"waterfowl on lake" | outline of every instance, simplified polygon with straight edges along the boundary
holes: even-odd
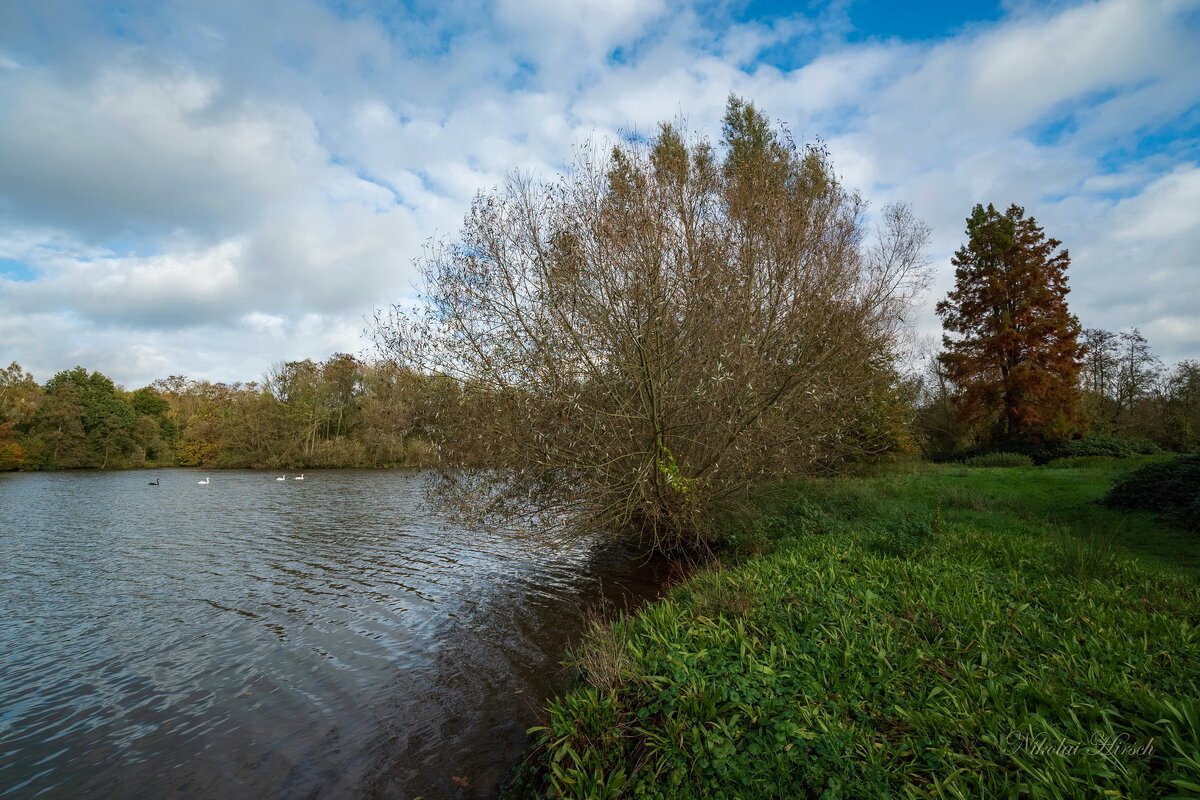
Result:
[[[207,475],[204,480],[198,481],[198,484],[203,485],[207,485],[210,483],[210,479]]]
[[[284,481],[286,480],[286,476],[282,476],[275,479],[277,481]]]
[[[301,475],[293,478],[293,480],[304,480],[304,474],[302,473]]]
[[[160,485],[160,479],[156,478],[154,481],[148,482],[148,485],[152,486],[156,486]]]

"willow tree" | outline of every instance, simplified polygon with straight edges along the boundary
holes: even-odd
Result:
[[[1083,430],[1078,379],[1081,366],[1080,325],[1067,306],[1069,254],[1056,239],[1047,239],[1042,228],[1018,206],[1012,204],[1003,215],[990,205],[976,205],[967,221],[968,242],[956,252],[951,262],[956,268],[956,285],[936,309],[947,332],[940,361],[950,379],[959,387],[959,410],[969,421],[995,421],[996,438],[1013,442],[1068,438]]]
[[[458,390],[425,412],[448,464],[470,461],[485,468],[447,472],[447,486],[464,511],[503,517],[536,516],[539,528],[633,530],[649,545],[662,547],[703,542],[714,507],[738,497],[753,483],[886,448],[895,426],[879,425],[880,408],[894,409],[892,360],[903,314],[924,277],[922,255],[927,230],[903,207],[884,208],[874,236],[864,226],[864,200],[841,185],[822,147],[798,148],[751,105],[731,98],[718,148],[667,123],[646,143],[626,142],[602,157],[585,147],[573,168],[552,183],[512,176],[502,189],[478,195],[457,238],[432,245],[419,262],[425,302],[410,309],[394,308],[376,321],[377,340],[386,354],[413,370],[452,377]]]

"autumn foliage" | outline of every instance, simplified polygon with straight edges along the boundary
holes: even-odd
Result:
[[[14,470],[22,468],[26,464],[27,456],[22,446],[16,441],[12,423],[2,422],[0,426],[0,471]]]
[[[863,222],[864,200],[841,184],[821,146],[799,148],[752,105],[731,97],[719,146],[665,123],[650,141],[618,144],[609,155],[584,147],[574,167],[551,183],[514,175],[503,189],[479,195],[458,238],[434,246],[420,263],[427,303],[380,318],[376,335],[384,354],[418,373],[448,376],[464,389],[458,399],[439,408],[439,447],[449,463],[470,463],[463,450],[495,469],[450,472],[443,502],[475,518],[550,532],[628,531],[653,548],[691,547],[715,535],[712,510],[736,505],[753,484],[891,450],[896,442],[893,356],[906,314],[923,280],[925,228],[904,206],[882,208],[874,238]]]
[[[966,421],[992,428],[992,439],[1029,442],[1071,438],[1084,430],[1077,379],[1081,367],[1080,326],[1066,305],[1068,254],[1059,241],[1045,238],[1043,229],[1016,204],[1002,214],[990,205],[976,205],[966,224],[969,241],[955,253],[956,285],[936,309],[948,334],[939,360],[949,379],[957,388],[957,410]]]

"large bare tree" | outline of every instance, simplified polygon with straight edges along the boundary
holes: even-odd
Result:
[[[632,530],[655,548],[704,542],[713,510],[757,482],[885,448],[895,428],[882,418],[893,412],[893,355],[905,312],[925,278],[923,250],[928,230],[903,206],[883,208],[875,232],[865,229],[863,199],[841,185],[822,147],[799,148],[752,106],[731,97],[719,148],[665,123],[648,143],[626,142],[602,157],[586,146],[572,169],[551,184],[514,175],[501,190],[479,194],[457,238],[432,245],[421,262],[424,302],[412,309],[394,308],[376,321],[377,340],[385,353],[411,369],[453,377],[459,388],[454,400],[429,411],[447,463],[484,465],[447,472],[447,485],[465,510],[504,517],[535,515],[540,528]]]

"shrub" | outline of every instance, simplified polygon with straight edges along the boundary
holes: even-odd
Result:
[[[970,463],[971,458],[993,455],[999,452],[1028,455],[1036,465],[1043,465],[1055,459],[1095,456],[1115,458],[1126,458],[1138,455],[1157,455],[1164,451],[1153,442],[1143,438],[1123,438],[1101,435],[1094,435],[1078,439],[1037,444],[1013,442],[977,446],[966,450],[937,452],[930,456],[930,460],[941,463],[959,461]]]
[[[773,540],[792,532],[788,520],[775,514],[762,514],[750,520],[749,523],[732,527],[720,542],[723,556],[736,560],[763,554],[768,550]]]
[[[446,403],[420,406],[448,463],[485,464],[495,469],[451,473],[440,485],[446,508],[476,522],[529,523],[590,537],[598,531],[638,534],[646,547],[670,551],[706,545],[715,513],[764,479],[778,479],[907,446],[892,343],[901,332],[899,322],[924,278],[923,246],[928,231],[903,205],[882,208],[878,237],[866,239],[860,195],[843,187],[822,145],[802,149],[752,106],[731,97],[719,149],[665,123],[649,142],[625,141],[606,153],[588,148],[561,178],[547,181],[514,175],[503,188],[477,196],[458,236],[435,244],[417,264],[424,283],[419,303],[377,316],[374,337],[385,355],[416,373],[453,377]]]
[[[316,442],[311,453],[305,460],[307,466],[317,468],[341,468],[364,467],[368,462],[365,448],[362,443],[346,437],[338,437]]]
[[[28,461],[26,452],[20,443],[16,441],[16,435],[10,422],[0,422],[0,471],[21,469]]]
[[[1074,456],[1058,458],[1048,462],[1044,466],[1055,469],[1066,468],[1093,468],[1114,466],[1120,461],[1110,456]]]
[[[439,455],[437,446],[427,440],[416,438],[410,438],[405,442],[403,460],[404,466],[423,467],[432,467],[438,464]]]
[[[1024,454],[1011,452],[993,452],[972,457],[965,460],[966,465],[972,467],[1029,467],[1033,465],[1033,461],[1030,456]]]
[[[29,462],[25,451],[19,443],[14,442],[0,442],[0,471],[15,470],[21,469]]]
[[[1046,463],[1055,459],[1094,456],[1102,456],[1114,458],[1124,458],[1140,455],[1154,455],[1163,452],[1155,443],[1143,438],[1131,438],[1127,439],[1101,435],[1094,435],[1079,439],[1048,444],[1033,454],[1034,460],[1038,463]]]
[[[1103,502],[1112,507],[1159,512],[1194,530],[1200,530],[1200,455],[1188,455],[1164,462],[1147,465],[1124,476],[1116,481]]]

